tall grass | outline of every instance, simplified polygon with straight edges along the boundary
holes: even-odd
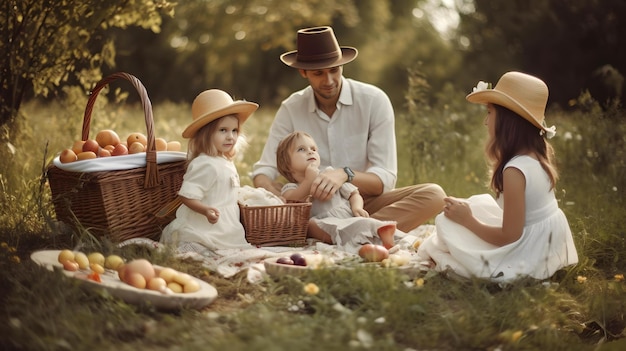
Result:
[[[482,281],[461,282],[433,273],[413,277],[391,270],[373,270],[366,267],[347,271],[314,271],[302,278],[286,277],[251,285],[242,274],[226,280],[190,261],[178,260],[169,254],[136,247],[117,248],[109,243],[85,244],[86,238],[55,223],[49,189],[41,173],[57,152],[80,138],[86,96],[70,91],[66,101],[26,103],[18,127],[3,131],[0,147],[0,243],[0,300],[5,308],[0,316],[0,348],[22,350],[96,349],[100,350],[173,349],[283,350],[344,349],[416,350],[420,349],[595,350],[624,342],[626,296],[623,275],[626,270],[625,216],[626,120],[622,110],[615,108],[605,111],[583,94],[570,110],[550,109],[547,123],[557,125],[558,135],[553,140],[561,176],[556,195],[571,224],[580,259],[579,265],[559,272],[543,284],[523,281],[505,288]],[[406,106],[396,107],[399,165],[398,186],[424,182],[437,182],[451,195],[462,197],[487,191],[483,148],[486,134],[483,109],[464,100],[465,93],[447,85],[439,94],[444,104],[430,105],[426,99],[429,88],[425,77],[413,73]],[[165,313],[146,306],[130,306],[110,296],[87,291],[58,274],[50,273],[30,263],[28,256],[34,249],[74,247],[81,245],[99,245],[105,252],[116,252],[128,258],[141,257],[194,274],[216,286],[221,296],[205,310]],[[102,128],[112,128],[122,136],[146,129],[141,108],[121,101],[108,101],[103,95],[92,115],[91,134]],[[262,107],[243,127],[250,145],[236,162],[244,185],[251,184],[248,174],[261,152],[275,110]],[[189,106],[165,103],[154,107],[155,135],[185,143],[179,134],[190,120]],[[309,282],[321,288],[318,294],[308,295],[302,288]]]

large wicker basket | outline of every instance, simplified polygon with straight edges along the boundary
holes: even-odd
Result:
[[[140,237],[158,239],[162,228],[174,218],[175,214],[164,218],[158,218],[154,215],[161,207],[175,198],[181,186],[186,164],[186,160],[157,164],[156,148],[152,107],[145,88],[137,78],[129,74],[120,72],[111,75],[98,82],[89,97],[83,120],[82,140],[88,140],[93,106],[100,90],[116,79],[124,79],[130,81],[140,95],[144,113],[147,132],[146,163],[145,167],[124,170],[89,172],[85,173],[67,171],[52,165],[48,166],[47,173],[57,219],[79,229],[85,229],[97,237],[106,237],[115,242]]]
[[[302,246],[306,244],[306,237],[311,207],[311,202],[300,202],[280,205],[266,206],[249,206],[239,203],[241,218],[246,234],[246,240],[253,245],[262,246]]]

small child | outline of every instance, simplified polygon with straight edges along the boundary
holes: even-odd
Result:
[[[189,138],[188,147],[189,162],[178,194],[183,204],[176,210],[176,217],[163,231],[161,242],[178,244],[179,249],[186,248],[192,251],[207,249],[253,248],[246,240],[244,229],[240,221],[240,210],[237,203],[240,184],[238,173],[233,160],[236,153],[235,147],[240,136],[240,129],[245,120],[259,107],[256,103],[241,101],[233,101],[229,94],[216,88],[199,93],[192,105],[192,123],[184,130],[182,137]]]
[[[348,251],[357,251],[361,244],[369,242],[383,245],[387,248],[394,246],[394,235],[396,231],[396,222],[385,222],[369,217],[368,212],[363,209],[363,199],[355,185],[345,182],[333,197],[326,201],[313,200],[307,235],[326,243],[339,245]],[[315,141],[308,133],[296,131],[289,134],[279,143],[276,154],[278,170],[289,182],[283,186],[281,193],[286,200],[297,201],[306,201],[310,199],[311,185],[319,173],[320,159]]]
[[[418,248],[418,257],[433,262],[437,271],[451,271],[463,277],[477,277],[499,282],[506,282],[525,277],[547,279],[560,269],[579,262],[568,222],[555,197],[554,188],[558,177],[554,161],[553,149],[546,139],[555,135],[555,127],[546,127],[544,114],[548,97],[548,89],[544,82],[537,78],[520,72],[508,72],[501,77],[494,89],[484,82],[480,82],[467,97],[468,102],[485,104],[488,112],[484,122],[489,132],[486,155],[491,164],[491,188],[496,194],[496,200],[489,194],[475,195],[466,200],[447,196],[444,211],[435,218],[436,233],[426,239]]]

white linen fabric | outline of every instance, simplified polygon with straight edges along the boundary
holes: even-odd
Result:
[[[125,170],[137,168],[146,167],[146,153],[133,154],[107,157],[101,157],[94,159],[84,160],[67,163],[61,163],[57,155],[53,160],[53,164],[60,169],[67,171],[78,172],[93,172],[106,171]],[[157,159],[157,164],[173,162],[186,160],[186,153],[182,152],[166,151],[161,151],[156,153]]]
[[[321,162],[320,169],[330,166],[337,168],[348,166],[357,171],[370,172],[379,176],[384,185],[384,191],[394,189],[397,178],[397,167],[394,111],[388,96],[380,89],[375,86],[342,77],[342,87],[336,111],[331,118],[317,108],[312,88],[308,86],[302,90],[294,93],[283,102],[277,112],[261,157],[253,166],[252,178],[259,174],[263,174],[274,180],[279,175],[276,165],[276,150],[279,143],[286,135],[294,131],[303,131],[311,135],[317,144]]]
[[[164,228],[161,239],[163,243],[182,245],[187,242],[200,244],[210,249],[225,249],[248,248],[254,247],[246,241],[244,229],[240,221],[240,210],[238,204],[238,191],[240,187],[240,180],[234,163],[222,157],[209,156],[204,153],[190,161],[178,194],[187,198],[199,200],[206,204],[217,208],[220,212],[219,220],[215,224],[211,224],[206,217],[192,210],[183,204],[177,209],[176,218]]]
[[[418,249],[418,255],[421,259],[434,261],[436,265],[434,269],[438,271],[451,271],[466,278],[475,277],[486,278],[496,282],[509,282],[522,277],[531,277],[537,279],[547,279],[560,269],[579,262],[571,231],[566,216],[559,207],[547,175],[538,161],[528,156],[517,156],[509,161],[505,168],[513,167],[519,169],[524,175],[526,181],[525,198],[525,223],[521,237],[515,242],[499,247],[485,242],[468,229],[450,220],[442,213],[436,217],[436,232],[425,240]],[[474,216],[484,223],[495,226],[502,226],[504,192],[497,202],[490,194],[475,195],[467,199]]]

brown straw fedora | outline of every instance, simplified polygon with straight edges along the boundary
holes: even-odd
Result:
[[[258,104],[252,102],[242,101],[234,101],[228,93],[218,89],[211,89],[201,92],[195,99],[192,104],[192,123],[183,131],[182,136],[185,138],[191,138],[199,129],[212,121],[224,116],[233,115],[239,119],[239,125],[243,124],[252,113],[258,108]]]
[[[358,54],[358,50],[352,47],[340,47],[334,33],[333,28],[326,26],[321,27],[317,27],[301,29],[297,31],[297,50],[284,53],[280,57],[281,61],[287,65],[295,68],[309,70],[330,68],[342,65],[350,62],[355,59]]]
[[[487,88],[488,84],[484,82],[480,82],[466,98],[469,102],[485,104],[490,103],[500,105],[511,110],[527,120],[542,131],[548,133],[549,139],[554,133],[554,127],[546,128],[545,121],[545,113],[549,92],[547,85],[540,79],[524,73],[512,71],[504,74],[493,89]]]

